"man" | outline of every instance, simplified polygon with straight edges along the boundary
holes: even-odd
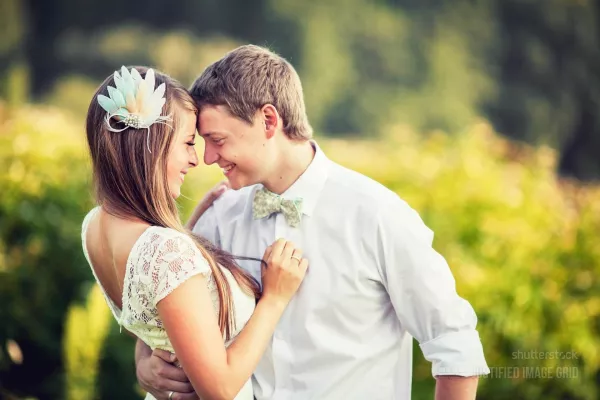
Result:
[[[279,237],[290,240],[302,249],[311,266],[302,286],[283,316],[268,348],[254,374],[254,390],[257,399],[409,399],[411,391],[412,337],[416,338],[426,359],[432,362],[432,373],[436,380],[436,397],[440,399],[471,399],[475,397],[478,375],[489,373],[476,327],[476,317],[471,305],[456,294],[454,280],[444,259],[431,246],[434,235],[423,223],[418,214],[395,194],[373,180],[330,161],[314,141],[306,113],[300,81],[293,67],[281,57],[263,48],[248,45],[238,48],[207,68],[190,89],[200,108],[199,131],[205,141],[204,163],[220,165],[233,190],[226,191],[201,217],[193,230],[234,255],[260,257],[266,247]],[[172,390],[174,399],[193,398],[192,389],[182,372],[168,364],[174,357],[138,344],[137,358],[138,378],[143,387],[160,398]],[[260,280],[260,266],[242,260],[240,264]]]

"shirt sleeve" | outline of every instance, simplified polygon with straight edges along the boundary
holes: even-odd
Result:
[[[489,374],[478,332],[476,331],[477,317],[471,305],[457,294],[454,279],[445,259],[432,248],[433,233],[423,222],[417,213],[399,199],[397,204],[382,209],[378,218],[378,257],[384,285],[388,292],[397,315],[401,324],[419,343],[425,358],[432,363],[432,376],[447,375],[470,376]]]
[[[164,239],[160,244],[156,251],[148,269],[148,273],[150,280],[151,299],[155,307],[162,300],[188,279],[196,275],[201,274],[209,276],[211,271],[208,262],[202,255],[200,251],[196,246],[192,239],[179,232],[178,234]]]

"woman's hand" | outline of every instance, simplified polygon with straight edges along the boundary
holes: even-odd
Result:
[[[261,299],[272,299],[286,306],[298,289],[305,276],[308,266],[308,260],[302,257],[302,251],[296,247],[293,243],[283,239],[279,239],[266,249],[263,260],[267,264],[262,266],[262,280],[263,290]]]
[[[230,188],[230,183],[226,180],[219,183],[209,190],[196,207],[193,212],[186,224],[186,229],[192,230],[200,218],[212,204],[218,198]]]

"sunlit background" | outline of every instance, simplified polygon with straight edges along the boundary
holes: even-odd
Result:
[[[331,0],[316,2],[297,0],[172,0],[168,1],[62,0],[0,0],[0,399],[142,399],[135,377],[132,337],[120,333],[93,280],[81,250],[80,224],[92,204],[89,162],[84,140],[83,120],[94,90],[104,78],[122,65],[151,65],[188,84],[209,64],[240,44],[252,43],[266,46],[286,57],[301,74],[310,119],[319,142],[331,159],[380,181],[410,203],[436,233],[435,246],[449,261],[460,294],[471,302],[479,317],[478,327],[492,374],[480,380],[479,399],[598,399],[600,395],[600,169],[600,4],[590,0],[394,0]],[[182,216],[185,220],[198,199],[222,177],[218,168],[200,166],[183,187]],[[429,365],[415,346],[413,399],[432,399],[434,383]],[[534,354],[564,353],[560,359],[534,359]]]

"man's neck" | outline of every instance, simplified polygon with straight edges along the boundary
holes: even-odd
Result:
[[[310,141],[300,142],[290,142],[286,143],[280,156],[278,165],[274,168],[273,173],[262,183],[266,188],[272,192],[278,194],[282,194],[293,185],[296,181],[306,170],[312,161],[315,155],[315,150]]]

